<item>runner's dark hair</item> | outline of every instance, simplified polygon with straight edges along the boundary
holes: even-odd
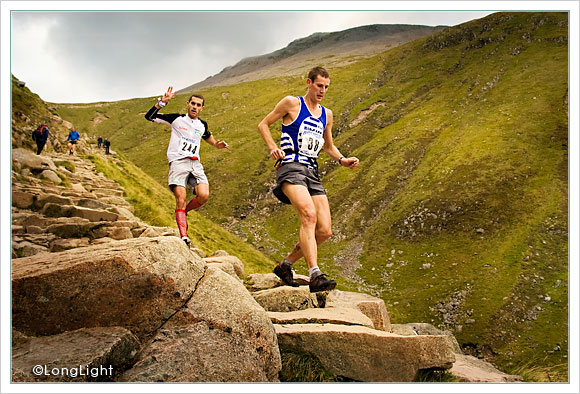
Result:
[[[316,77],[320,75],[321,77],[325,78],[329,78],[329,74],[327,70],[322,67],[318,66],[311,69],[308,74],[308,79],[309,79],[313,82],[315,81]]]
[[[202,107],[205,103],[205,100],[203,96],[200,94],[192,94],[188,100],[189,103],[193,97],[199,98],[202,99]]]

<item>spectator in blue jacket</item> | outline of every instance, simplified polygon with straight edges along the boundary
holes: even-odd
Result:
[[[48,138],[49,134],[49,130],[47,126],[48,125],[42,124],[32,133],[32,139],[36,142],[37,148],[37,155],[39,155],[42,151],[43,150]]]
[[[67,138],[69,150],[69,155],[73,155],[75,151],[75,146],[78,142],[80,138],[79,134],[74,127],[73,127],[69,134]]]

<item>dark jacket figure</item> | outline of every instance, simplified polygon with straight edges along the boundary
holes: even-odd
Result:
[[[98,149],[99,147],[100,149],[103,142],[103,138],[101,137],[100,136],[97,140]]]
[[[106,139],[104,139],[103,146],[104,144],[105,152],[106,154],[110,154],[109,147],[110,149],[110,141]]]
[[[37,155],[39,155],[42,151],[47,141],[49,134],[49,130],[47,126],[43,124],[38,127],[32,134],[32,139],[36,142],[37,146]]]

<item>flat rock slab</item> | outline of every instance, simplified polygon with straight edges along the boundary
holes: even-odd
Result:
[[[305,286],[296,287],[284,286],[283,286],[272,289],[264,290],[253,293],[252,294],[255,299],[266,311],[281,312],[287,312],[306,309],[310,308],[314,308],[318,306],[316,295],[309,292],[309,288]]]
[[[132,330],[140,339],[150,335],[187,302],[205,271],[205,262],[191,252],[181,240],[175,237],[159,237],[155,238],[139,238],[73,249],[56,253],[44,253],[34,256],[12,260],[12,322],[14,328],[28,335],[51,335],[86,327],[122,326]]]
[[[521,376],[515,375],[508,375],[496,369],[492,364],[468,355],[456,355],[456,361],[449,372],[459,379],[462,382],[518,382],[523,380]]]
[[[44,205],[42,212],[44,215],[52,217],[78,217],[87,219],[91,222],[108,221],[115,221],[118,219],[119,215],[115,213],[103,210],[67,205],[63,205],[52,203],[48,203]]]
[[[280,325],[274,324],[280,346],[283,351],[295,351],[308,353],[316,357],[328,371],[336,375],[363,382],[410,382],[415,380],[420,369],[432,368],[450,369],[455,361],[455,356],[451,351],[444,336],[402,336],[361,326],[351,326],[331,324],[304,324]]]
[[[392,324],[390,331],[396,334],[403,335],[445,335],[448,339],[449,345],[454,353],[459,354],[463,354],[460,346],[457,340],[453,334],[449,331],[445,331],[438,329],[434,326],[428,323],[407,323],[405,324]]]
[[[326,299],[326,307],[353,307],[358,309],[372,320],[376,330],[390,331],[391,329],[390,317],[385,304],[382,299],[361,293],[333,290],[328,295]]]
[[[75,382],[98,381],[110,381],[122,366],[134,358],[140,346],[138,339],[127,329],[119,327],[95,328],[86,328],[57,335],[40,337],[29,337],[13,334],[12,357],[12,375],[13,381],[22,382]]]
[[[327,308],[312,308],[303,310],[288,312],[268,312],[268,315],[274,324],[309,324],[313,323],[326,324],[359,325],[374,328],[372,321],[365,315],[357,309],[336,307],[331,307]]]

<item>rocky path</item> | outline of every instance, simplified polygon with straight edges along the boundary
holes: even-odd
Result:
[[[150,226],[134,216],[134,209],[123,197],[123,187],[96,171],[93,163],[75,156],[56,154],[38,156],[24,149],[12,149],[12,382],[110,381],[133,382],[276,382],[282,367],[281,352],[307,353],[318,359],[326,370],[338,377],[365,382],[407,382],[416,380],[422,369],[447,369],[460,381],[496,382],[517,381],[520,377],[503,374],[490,364],[462,354],[455,337],[428,324],[392,324],[383,300],[365,294],[339,291],[310,294],[307,277],[298,276],[299,288],[284,286],[274,274],[253,274],[246,277],[243,262],[223,250],[207,258],[201,250],[189,248],[180,240],[176,229]]]
[[[75,156],[55,153],[38,156],[24,149],[14,149],[13,154],[12,187],[12,258],[31,256],[43,252],[56,252],[78,247],[105,243],[111,241],[148,236],[177,235],[174,228],[149,226],[133,215],[134,209],[123,197],[123,188],[116,182],[97,172],[93,163]]]

